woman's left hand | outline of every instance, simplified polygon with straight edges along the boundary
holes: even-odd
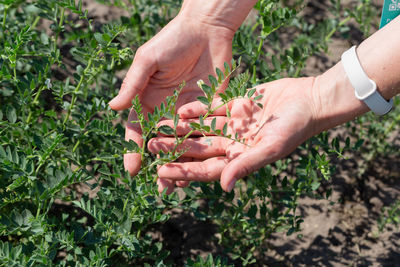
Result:
[[[262,99],[257,101],[263,105],[262,109],[252,100],[244,98],[234,100],[228,104],[231,115],[228,119],[224,113],[225,107],[218,110],[216,116],[208,118],[206,123],[210,123],[212,119],[216,118],[220,128],[226,121],[228,128],[227,133],[245,142],[238,142],[228,138],[217,136],[193,137],[189,138],[180,145],[179,149],[187,150],[183,155],[184,161],[165,164],[159,168],[158,173],[159,177],[173,181],[202,181],[206,182],[219,180],[224,191],[231,191],[236,181],[266,165],[271,163],[287,155],[303,142],[318,132],[316,125],[316,116],[319,105],[314,86],[315,77],[307,78],[283,79],[257,86],[256,95],[263,95]],[[181,118],[180,122],[177,128],[180,135],[186,134],[192,130],[188,124],[199,119],[192,119],[207,113],[205,105],[198,102],[194,102],[182,106],[178,112]],[[171,151],[175,146],[175,137],[158,137],[151,139],[147,146],[152,153]],[[159,190],[168,187],[167,194],[173,191],[173,183],[165,185],[161,184]],[[163,121],[162,124],[173,126],[173,121]]]

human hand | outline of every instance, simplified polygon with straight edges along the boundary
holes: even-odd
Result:
[[[238,99],[230,102],[229,107],[231,115],[230,119],[220,115],[216,117],[220,127],[227,121],[228,133],[233,136],[237,133],[239,139],[244,139],[246,143],[236,142],[227,138],[216,136],[189,138],[179,147],[186,150],[182,157],[193,158],[195,162],[176,163],[169,163],[159,168],[158,173],[159,177],[163,179],[182,181],[190,181],[194,180],[207,182],[220,179],[222,188],[226,191],[231,191],[236,181],[264,166],[277,160],[289,154],[299,145],[307,139],[320,131],[316,121],[318,106],[318,97],[314,91],[314,77],[308,78],[284,79],[256,86],[256,95],[260,93],[264,97],[257,102],[262,103],[263,109],[249,99]],[[179,134],[185,134],[191,131],[189,124],[194,119],[189,119],[206,113],[205,106],[198,102],[182,106],[178,112],[181,118],[178,128]],[[167,137],[158,137],[151,140],[147,146],[152,153],[171,151],[175,145],[175,138]],[[165,121],[161,123],[173,126],[173,121]],[[218,115],[224,111],[225,107],[217,111]],[[167,192],[172,192],[170,187]],[[213,117],[209,117],[209,123]]]
[[[183,15],[178,15],[152,39],[139,48],[124,81],[118,96],[110,102],[110,107],[115,110],[120,110],[131,107],[131,100],[139,94],[143,109],[143,115],[153,111],[154,107],[160,105],[184,80],[186,85],[181,92],[178,100],[177,107],[196,100],[197,96],[202,95],[202,91],[197,87],[197,80],[206,79],[210,73],[215,73],[215,67],[223,68],[224,62],[230,62],[232,55],[232,39],[234,34],[233,30],[219,25],[205,24]],[[126,127],[125,138],[136,142],[139,146],[143,145],[140,126],[130,122],[137,120],[135,112],[131,110]],[[124,154],[124,166],[132,176],[139,171],[141,163],[141,155],[134,153]],[[168,181],[159,180],[161,184],[168,184]],[[224,90],[223,85],[219,90]]]

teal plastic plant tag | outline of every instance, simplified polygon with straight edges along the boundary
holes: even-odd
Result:
[[[400,15],[400,0],[385,0],[384,2],[381,19],[380,26],[381,29],[383,27],[387,24],[392,20],[398,16]]]

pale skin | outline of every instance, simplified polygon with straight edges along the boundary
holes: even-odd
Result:
[[[186,85],[180,95],[177,106],[192,102],[202,93],[196,82],[201,79],[206,80],[209,74],[215,73],[215,67],[223,68],[224,62],[230,62],[232,55],[232,40],[235,32],[244,20],[256,1],[252,0],[220,0],[216,1],[186,0],[183,4],[180,12],[173,20],[148,42],[138,49],[132,64],[128,72],[118,95],[109,104],[113,110],[122,110],[131,107],[133,98],[139,94],[144,114],[152,112],[155,106],[159,106],[161,102],[185,81]],[[135,113],[131,111],[126,128],[125,140],[133,140],[142,147],[143,143],[140,126],[129,122],[136,120]],[[140,170],[141,158],[139,154],[131,153],[124,155],[124,165],[131,175],[135,175]],[[166,185],[171,185],[171,181],[160,178],[159,182],[161,191]],[[184,182],[177,185],[187,185]]]
[[[354,96],[354,89],[348,79],[341,63],[341,61],[320,76],[294,79],[283,79],[257,86],[257,91],[264,96],[260,101],[265,108],[261,109],[252,102],[244,99],[236,100],[229,106],[232,115],[228,122],[228,127],[232,133],[240,131],[240,137],[246,139],[246,145],[217,137],[198,138],[186,141],[189,149],[184,156],[189,156],[200,162],[170,163],[163,166],[158,170],[159,177],[171,180],[202,181],[214,181],[219,180],[224,191],[231,191],[236,181],[253,172],[261,167],[271,163],[287,155],[303,142],[314,135],[353,119],[358,116],[369,111],[368,107]],[[384,98],[388,99],[400,93],[400,33],[400,16],[357,46],[357,52],[361,65],[369,77],[377,83],[378,90]],[[183,105],[178,112],[182,118],[193,118],[205,113],[205,106],[198,102]],[[161,149],[166,151],[172,147],[172,138],[164,137],[159,137],[150,141],[148,145],[149,150],[155,153]],[[180,126],[180,132],[184,133],[190,131],[184,120]],[[167,191],[172,192],[172,185]],[[172,123],[165,120],[165,124]],[[208,145],[211,139],[212,146]],[[222,116],[216,116],[221,120]]]

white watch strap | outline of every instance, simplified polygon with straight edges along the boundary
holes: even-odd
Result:
[[[351,48],[343,53],[341,58],[343,67],[344,67],[346,74],[355,90],[355,96],[359,99],[363,101],[375,114],[379,115],[383,115],[387,113],[392,109],[393,105],[393,100],[387,101],[383,98],[377,90],[376,83],[367,76],[362,67],[357,56],[356,51],[356,45]]]

